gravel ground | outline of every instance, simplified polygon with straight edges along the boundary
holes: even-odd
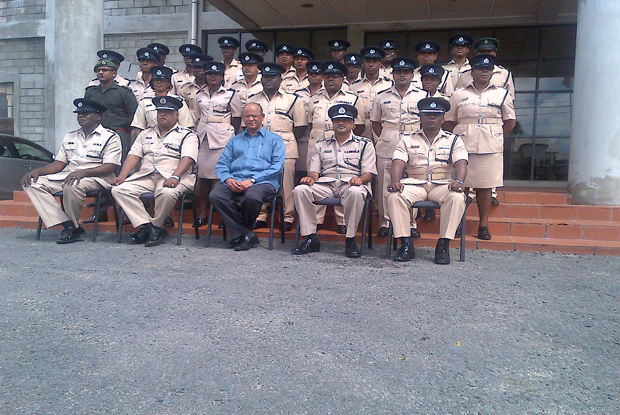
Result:
[[[88,240],[70,245],[55,245],[59,230],[44,231],[42,241],[35,241],[33,230],[0,229],[0,414],[433,414],[620,414],[619,258],[611,257],[468,250],[468,262],[436,267],[432,262],[433,249],[419,248],[417,261],[400,265],[384,258],[382,245],[358,261],[343,257],[343,244],[323,243],[323,252],[298,258],[289,254],[292,242],[268,252],[264,244],[246,253],[227,250],[220,238],[215,236],[210,249],[186,235],[180,248],[171,241],[154,249],[115,243],[113,234],[101,234],[97,244]]]

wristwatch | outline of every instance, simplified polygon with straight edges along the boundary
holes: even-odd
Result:
[[[179,176],[175,175],[171,175],[171,178],[175,179],[180,182],[181,180],[181,178]]]
[[[459,179],[456,180],[454,181],[461,185],[462,185],[465,183],[461,180],[457,180]]]
[[[253,178],[250,178],[250,180],[254,185],[256,182],[257,181]]]

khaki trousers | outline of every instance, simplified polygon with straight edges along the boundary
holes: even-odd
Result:
[[[390,159],[378,157],[377,162],[377,170],[378,174],[377,179],[377,188],[375,191],[376,196],[375,198],[379,213],[380,227],[388,227],[388,222],[389,218],[388,211],[388,198],[389,192],[386,190],[392,181],[391,172],[392,164],[392,160]],[[416,218],[418,209],[411,209],[410,228],[417,229],[417,225]]]
[[[463,193],[450,191],[447,184],[436,184],[429,183],[420,185],[413,185],[409,184],[405,185],[402,192],[390,192],[388,198],[389,216],[393,224],[394,234],[394,238],[411,237],[409,224],[410,216],[409,209],[413,203],[420,201],[429,200],[434,201],[440,204],[440,238],[454,239],[455,232],[460,222],[465,209],[465,197]]]
[[[166,179],[156,172],[146,176],[135,180],[127,181],[117,186],[112,188],[112,194],[114,198],[123,210],[135,229],[149,222],[158,227],[161,227],[165,219],[170,213],[179,198],[184,192],[192,190],[179,183],[175,188],[162,187]],[[153,192],[155,199],[155,215],[151,217],[140,198],[140,195],[149,192]]]
[[[49,180],[44,176],[40,176],[35,183],[34,180],[29,187],[22,188],[29,197],[46,227],[46,229],[67,221],[72,221],[75,227],[79,227],[79,220],[87,192],[104,189],[103,187],[92,178],[87,177],[80,180],[79,183],[70,186],[64,185],[62,180]],[[63,190],[63,199],[64,211],[54,198],[53,194]]]
[[[344,210],[344,218],[347,226],[346,237],[351,238],[355,237],[364,206],[365,201],[368,191],[364,186],[349,186],[348,182],[340,181],[329,183],[315,183],[311,186],[305,185],[300,185],[295,188],[293,192],[295,202],[295,206],[299,215],[300,229],[301,236],[307,236],[316,233],[317,221],[317,206],[313,203],[330,197],[341,198],[341,203]]]
[[[294,223],[294,203],[293,194],[295,175],[295,166],[298,159],[292,159],[286,158],[284,164],[283,177],[281,191],[284,201],[284,221],[288,223]],[[268,214],[268,204],[262,204],[261,212],[257,218],[259,220],[267,222]]]

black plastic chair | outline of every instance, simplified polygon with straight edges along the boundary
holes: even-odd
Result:
[[[279,211],[280,225],[280,234],[281,244],[285,244],[284,215],[284,200],[279,192],[263,201],[266,203],[271,203],[270,222],[270,229],[268,249],[272,251],[275,231],[275,219],[276,207]],[[213,217],[213,213],[216,211],[212,203],[210,207],[207,226],[207,231],[205,247],[210,247],[211,232]],[[227,233],[225,223],[223,229],[223,240],[227,241]]]
[[[177,240],[177,245],[181,245],[182,234],[183,216],[185,208],[185,203],[187,196],[192,197],[193,193],[191,192],[184,192],[179,200],[180,204],[178,225]],[[125,216],[124,212],[119,205],[120,215],[120,219],[118,225],[117,242],[120,243],[122,239],[123,227],[123,223]],[[198,229],[196,226],[196,204],[194,199],[192,202],[193,217],[195,233],[195,238],[199,240]],[[148,192],[140,195],[140,198],[144,204],[144,202],[150,201],[155,199],[153,192]]]
[[[118,214],[115,202],[111,195],[109,190],[103,189],[86,192],[86,197],[94,197],[95,201],[93,231],[92,241],[96,243],[97,239],[99,218],[99,211],[100,207],[101,199],[104,195],[108,196],[111,201],[114,212],[115,218],[118,225]],[[42,220],[39,216],[39,218],[36,236],[36,240],[40,240],[41,233],[42,227]],[[64,191],[60,191],[53,194],[54,197],[60,198],[61,203],[61,207],[64,211],[63,192]]]
[[[465,263],[465,247],[466,225],[466,216],[468,204],[466,204],[461,221],[461,226],[460,257],[460,261]],[[391,258],[392,244],[394,245],[394,250],[398,249],[396,245],[397,241],[393,237],[393,227],[390,219],[389,223],[387,239],[386,257]],[[419,201],[412,204],[411,208],[424,209],[440,209],[441,207],[439,203],[428,200],[423,201]]]
[[[365,253],[365,241],[368,237],[368,249],[372,249],[372,232],[367,230],[372,228],[372,218],[371,209],[372,197],[369,193],[365,200],[362,216],[363,216],[361,249],[360,252],[363,256]],[[341,198],[326,198],[320,201],[314,202],[315,205],[338,207],[336,206],[342,206],[341,202]],[[295,240],[295,247],[299,247],[300,225],[299,219],[297,222]]]

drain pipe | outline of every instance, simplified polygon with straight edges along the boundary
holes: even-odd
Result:
[[[189,43],[194,45],[198,43],[197,37],[198,27],[199,2],[199,0],[191,0],[191,19],[189,35]]]

